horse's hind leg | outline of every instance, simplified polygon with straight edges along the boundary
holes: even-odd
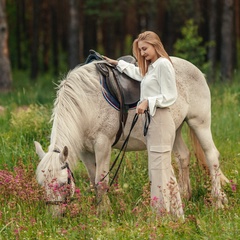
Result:
[[[182,137],[181,131],[182,129],[183,123],[177,130],[174,144],[173,149],[173,153],[178,166],[179,173],[178,176],[178,181],[181,195],[186,199],[190,199],[192,193],[191,188],[189,174],[189,173],[190,153]]]
[[[201,165],[204,170],[206,170],[209,175],[209,170],[207,165],[205,155],[201,146],[195,134],[191,128],[190,129],[190,135],[192,143],[194,148],[194,152],[199,164]],[[220,168],[220,175],[221,185],[224,185],[229,184],[230,181],[229,180],[222,172]]]
[[[196,135],[199,142],[204,152],[206,160],[207,165],[209,169],[210,174],[212,183],[212,189],[211,193],[213,198],[214,203],[215,203],[217,208],[222,208],[223,204],[227,203],[227,199],[225,194],[221,189],[221,171],[219,165],[219,153],[214,143],[212,138],[212,134],[210,128],[210,119],[208,122],[205,118],[205,121],[199,121],[199,119],[195,118],[188,121],[189,125]]]

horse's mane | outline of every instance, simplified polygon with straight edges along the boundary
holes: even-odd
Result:
[[[56,149],[62,150],[65,145],[69,148],[69,160],[70,165],[75,164],[79,155],[79,151],[83,148],[83,144],[82,140],[85,133],[84,131],[90,123],[90,119],[94,119],[94,104],[96,104],[94,98],[101,90],[101,86],[99,82],[98,73],[96,70],[95,64],[91,63],[83,66],[79,66],[69,72],[64,80],[61,81],[57,88],[57,96],[54,103],[53,114],[52,112],[51,120],[53,123],[51,135],[51,143],[49,147],[49,151]]]

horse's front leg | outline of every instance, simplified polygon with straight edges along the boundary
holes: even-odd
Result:
[[[95,181],[96,191],[98,210],[99,213],[112,211],[111,210],[110,201],[107,195],[109,178],[108,174],[109,170],[111,154],[111,143],[109,139],[105,136],[103,135],[99,137],[98,137],[95,144],[94,151],[95,149],[96,168],[96,172]]]
[[[95,186],[96,170],[96,165],[95,154],[91,152],[82,152],[80,155],[80,157],[84,164],[88,172],[89,178],[90,178],[91,188]]]

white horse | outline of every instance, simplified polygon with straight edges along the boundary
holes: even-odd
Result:
[[[96,187],[98,199],[106,199],[100,202],[102,205],[106,205],[107,199],[105,195],[109,179],[108,175],[101,183],[101,179],[109,172],[111,151],[115,138],[119,128],[119,112],[106,101],[103,96],[103,89],[99,80],[99,73],[94,62],[77,67],[68,73],[65,80],[62,81],[58,87],[57,97],[54,104],[52,119],[53,123],[50,142],[47,153],[45,153],[39,143],[35,142],[36,151],[41,160],[37,168],[36,173],[37,180],[39,184],[44,185],[48,202],[54,204],[60,202],[64,202],[67,196],[73,194],[75,186],[71,172],[75,170],[77,162],[81,159],[85,165],[89,175],[91,183]],[[181,131],[184,121],[186,122],[197,138],[203,151],[212,181],[212,187],[211,194],[217,207],[220,208],[227,202],[227,198],[221,188],[221,179],[227,182],[228,180],[222,173],[219,166],[219,153],[213,141],[211,131],[211,105],[210,92],[204,76],[200,70],[188,61],[175,57],[171,57],[175,69],[178,92],[179,96],[175,104],[171,106],[171,112],[175,122],[176,132],[176,136],[173,151],[179,170],[178,180],[182,196],[188,198],[191,196],[191,189],[189,177],[189,171],[190,153],[182,138]],[[128,150],[133,151],[146,150],[145,140],[143,136],[143,129],[141,121],[138,121],[132,132],[128,145]],[[135,111],[130,109],[128,117],[124,130],[125,133],[128,133]],[[113,147],[117,148],[122,148],[123,138]]]

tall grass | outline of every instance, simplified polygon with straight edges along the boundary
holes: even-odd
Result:
[[[32,85],[27,80],[16,86],[14,92],[0,96],[0,105],[6,109],[0,115],[0,122],[1,126],[0,135],[0,239],[112,239],[123,240],[130,239],[238,239],[240,234],[240,196],[238,184],[240,180],[239,174],[240,170],[240,137],[239,133],[240,121],[240,85],[237,81],[230,85],[218,83],[210,86],[212,94],[212,130],[215,143],[221,154],[221,167],[223,171],[231,181],[230,186],[223,186],[228,196],[229,204],[225,209],[215,211],[209,200],[209,189],[210,183],[209,179],[199,167],[192,155],[191,162],[191,181],[193,189],[193,195],[190,201],[184,201],[184,208],[186,219],[185,223],[156,217],[152,212],[149,206],[149,189],[147,163],[147,152],[133,152],[127,153],[116,182],[109,192],[109,196],[112,204],[112,213],[96,216],[95,194],[89,190],[89,181],[86,170],[82,163],[79,163],[78,170],[75,174],[77,189],[74,200],[65,206],[67,214],[61,218],[53,218],[44,202],[42,190],[36,182],[34,173],[38,162],[34,149],[33,140],[40,140],[46,150],[48,145],[51,126],[49,122],[53,100],[55,96],[53,80],[48,77],[44,77]],[[20,74],[18,79],[26,79],[25,74]],[[112,159],[118,152],[113,149]]]

